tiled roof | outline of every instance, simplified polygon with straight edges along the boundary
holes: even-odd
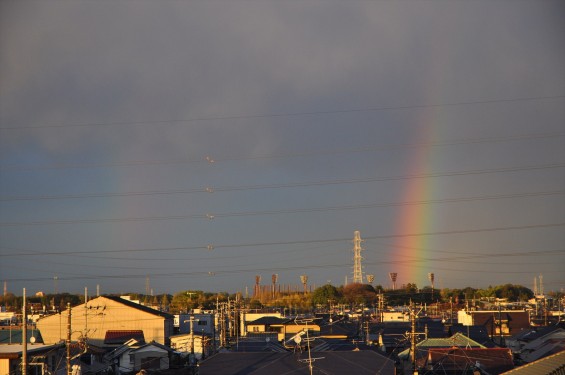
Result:
[[[455,347],[465,347],[482,348],[486,347],[460,333],[457,333],[452,336],[447,338],[429,338],[416,344],[417,346],[422,348],[425,347],[440,347],[444,348]]]
[[[300,353],[218,353],[199,364],[199,375],[212,375],[243,374],[264,375],[283,374],[306,375],[311,373],[306,361],[309,357],[307,352]],[[371,375],[377,374],[386,375],[395,373],[393,361],[373,351],[342,351],[338,352],[325,352],[312,355],[313,373],[318,374],[342,374]]]
[[[452,373],[463,370],[475,366],[488,373],[500,374],[500,373],[514,368],[513,358],[509,349],[499,348],[434,348],[429,350],[427,358],[418,364],[429,369],[431,365],[435,369],[448,373]]]
[[[502,375],[546,375],[561,374],[565,373],[565,351],[552,355],[531,363],[514,369],[503,373]]]
[[[465,326],[461,324],[455,324],[448,329],[451,335],[458,333],[460,333],[466,336],[480,344],[486,347],[495,347],[490,337],[489,337],[487,329],[483,326]]]
[[[129,340],[134,339],[142,344],[145,342],[143,330],[108,330],[105,335],[104,344],[111,345],[119,345],[123,344]]]

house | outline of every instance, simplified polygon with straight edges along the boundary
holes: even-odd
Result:
[[[208,335],[215,336],[215,314],[211,313],[200,312],[196,312],[192,314],[182,314],[174,316],[174,324],[175,328],[179,328],[177,333],[187,333],[191,332]]]
[[[277,333],[277,341],[282,342],[286,342],[292,339],[298,334],[308,331],[308,335],[312,337],[320,335],[320,327],[316,322],[320,320],[319,318],[297,319],[280,318],[271,316],[265,316],[247,323],[248,334],[254,334],[252,335]]]
[[[169,339],[173,332],[173,316],[168,314],[119,297],[105,296],[100,296],[89,301],[85,304],[78,305],[69,310],[65,310],[58,314],[50,315],[37,320],[37,327],[41,332],[45,344],[54,344],[66,339],[67,322],[69,314],[71,315],[72,335],[72,340],[77,342],[80,337],[87,337],[89,343],[99,346],[113,346],[120,345],[132,338],[139,340],[142,332],[144,342],[154,341],[163,345],[169,344]]]
[[[455,335],[445,338],[428,338],[416,343],[416,363],[419,368],[428,368],[430,363],[433,363],[430,358],[436,358],[435,354],[430,356],[430,353],[436,351],[436,349],[451,349],[455,348],[476,349],[485,349],[485,347],[460,333],[456,333]],[[397,355],[401,363],[404,369],[412,368],[412,363],[411,348],[409,347]]]
[[[522,361],[527,362],[532,362],[552,354],[565,350],[565,329],[559,328],[546,333],[522,346],[519,355]]]
[[[465,326],[483,326],[487,329],[488,333],[491,338],[507,338],[519,332],[523,329],[530,328],[531,326],[529,313],[524,310],[503,310],[481,311],[460,310],[458,313],[458,322]]]
[[[289,352],[283,353],[268,352],[256,353],[219,353],[199,363],[199,375],[230,375],[237,374],[242,375],[246,374],[261,375],[286,374],[307,375],[312,374],[343,374],[372,375],[376,374],[387,375],[396,374],[394,361],[374,351],[333,351],[320,353],[293,353]],[[312,366],[312,373],[309,366],[310,362]]]
[[[279,312],[256,312],[252,313],[252,312],[245,311],[240,314],[240,321],[239,330],[240,336],[246,336],[249,331],[247,327],[249,323],[254,321],[263,317],[271,317],[282,318],[282,314]]]
[[[428,353],[433,349],[442,348],[484,348],[486,347],[460,333],[459,333],[447,338],[428,338],[416,343],[416,357],[419,358],[427,357]],[[398,354],[399,359],[406,361],[410,359],[411,355],[410,353],[411,349],[409,348]]]
[[[565,349],[565,323],[558,324],[545,327],[534,327],[520,332],[506,340],[508,346],[516,356],[519,362],[532,362],[544,357],[558,352]]]
[[[410,315],[408,312],[400,311],[381,311],[380,314],[380,321],[384,323],[389,322],[410,322]]]
[[[60,366],[60,359],[63,358],[65,351],[64,345],[60,344],[52,345],[35,344],[27,346],[28,370],[28,375],[43,375],[47,370],[49,373],[63,375],[67,372],[64,366]],[[21,374],[21,369],[23,350],[23,344],[12,344],[10,345],[0,345],[0,375]]]
[[[352,339],[358,335],[359,327],[357,323],[348,321],[338,321],[336,322],[332,321],[324,324],[320,324],[320,337],[328,339],[337,339],[348,340]]]
[[[22,343],[22,330],[20,326],[15,327],[8,327],[0,329],[0,345],[5,344],[18,344]],[[43,343],[43,339],[39,330],[35,329],[30,329],[28,328],[26,332],[27,334],[27,342],[30,344],[39,344]]]
[[[489,336],[488,330],[483,326],[465,326],[461,324],[454,324],[448,328],[448,332],[449,336],[454,336],[457,332],[462,334],[485,347],[497,347]]]
[[[417,368],[423,369],[427,375],[453,375],[470,374],[468,375],[480,374],[497,375],[514,368],[514,365],[510,349],[500,348],[465,348],[457,347],[455,348],[436,348],[429,350],[428,356],[417,360]]]
[[[192,353],[195,355],[196,359],[200,360],[204,357],[211,355],[214,351],[214,345],[213,336],[198,334],[192,333],[194,334],[180,334],[171,336],[171,348],[178,352],[187,354]]]
[[[281,318],[273,316],[263,316],[263,317],[247,323],[247,335],[251,334],[266,333],[273,332],[278,334],[283,332],[283,325],[290,320],[286,318]]]
[[[142,344],[132,339],[106,355],[105,360],[110,363],[113,370],[116,374],[132,372],[137,372],[141,370],[166,370],[170,368],[170,362],[180,363],[179,356],[170,348],[155,342],[151,342],[146,344]]]

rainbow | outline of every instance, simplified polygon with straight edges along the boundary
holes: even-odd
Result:
[[[402,235],[430,232],[432,224],[438,219],[434,216],[433,205],[421,204],[408,204],[401,207],[395,225],[395,233],[399,234],[393,245],[395,249],[390,264],[390,272],[396,272],[398,276],[396,284],[398,288],[403,284],[416,283],[419,288],[429,284],[427,273],[434,272],[433,267],[425,258],[431,247],[431,236],[424,236]],[[409,159],[409,171],[408,175],[412,176],[430,173],[430,167],[433,163],[433,147],[428,145],[437,140],[433,139],[437,133],[436,125],[424,125],[420,127],[416,143],[422,146],[414,147]],[[406,180],[401,199],[402,202],[415,202],[429,200],[434,190],[433,179],[427,178],[411,178]],[[432,119],[424,119],[423,125],[433,123]],[[425,117],[431,116],[435,118],[435,114],[425,111]]]

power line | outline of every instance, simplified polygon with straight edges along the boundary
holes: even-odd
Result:
[[[108,127],[132,125],[166,124],[187,123],[209,121],[250,119],[275,118],[306,116],[312,116],[332,114],[374,112],[397,110],[406,110],[445,107],[461,106],[529,101],[537,101],[551,99],[560,99],[565,97],[565,95],[556,95],[552,96],[541,96],[514,98],[492,99],[433,104],[410,105],[398,106],[387,106],[368,108],[348,109],[321,111],[274,113],[270,114],[238,115],[216,116],[199,117],[183,119],[155,120],[112,122],[63,124],[14,126],[0,127],[0,131],[5,130],[12,130],[62,128],[93,127]]]
[[[565,136],[565,133],[555,132],[551,133],[545,133],[518,135],[506,137],[490,137],[463,139],[441,142],[410,143],[387,145],[383,145],[369,146],[351,149],[331,150],[321,150],[317,151],[261,155],[253,156],[213,156],[215,157],[208,156],[200,158],[190,159],[148,160],[137,160],[121,162],[105,163],[79,164],[56,164],[40,166],[20,166],[14,165],[0,166],[0,170],[30,171],[37,170],[83,169],[123,167],[186,164],[236,161],[266,159],[274,159],[293,158],[347,154],[356,153],[374,152],[404,148],[431,147],[437,147],[468,144],[488,143],[535,139],[552,138]]]
[[[333,239],[326,239],[304,240],[273,242],[247,243],[236,244],[202,245],[185,246],[164,248],[145,248],[131,249],[109,250],[70,251],[31,252],[23,252],[8,254],[0,254],[0,258],[5,257],[37,256],[40,255],[61,255],[80,254],[103,253],[119,253],[166,251],[189,250],[207,250],[227,248],[238,248],[267,246],[286,245],[339,242],[350,241],[350,238],[335,238]],[[499,227],[442,231],[433,232],[411,233],[383,235],[365,236],[364,239],[380,239],[410,237],[423,236],[465,234],[514,230],[552,228],[564,226],[565,222],[556,223],[538,224],[521,226]]]
[[[0,202],[11,201],[55,200],[72,199],[99,198],[162,195],[205,193],[253,190],[266,189],[274,189],[319,186],[326,186],[344,184],[363,183],[389,181],[403,180],[421,178],[429,178],[497,173],[548,169],[561,168],[565,167],[565,164],[554,163],[542,165],[472,170],[410,175],[372,178],[348,179],[319,181],[301,182],[282,184],[268,184],[260,185],[211,187],[188,189],[179,189],[115,193],[101,193],[73,194],[42,196],[17,196],[0,198]]]
[[[214,276],[244,273],[251,273],[277,271],[292,271],[310,269],[342,268],[345,266],[341,263],[337,264],[319,264],[315,264],[284,267],[280,265],[270,267],[258,268],[256,267],[244,269],[235,269],[231,267],[227,270],[214,270]],[[79,275],[75,276],[59,277],[60,281],[103,279],[144,279],[147,274],[141,274],[125,275],[122,274],[118,275]],[[194,276],[196,277],[209,276],[209,271],[201,271],[181,272],[151,273],[152,277],[185,277]],[[53,277],[38,277],[36,278],[19,278],[5,279],[9,282],[28,281],[51,281]],[[478,273],[483,273],[483,270],[471,269],[467,268],[463,269],[444,268],[438,267],[435,269],[450,271]],[[507,274],[531,274],[533,271],[515,271],[499,270],[496,272]],[[398,261],[387,261],[383,262],[367,262],[372,265],[389,264],[399,264]],[[513,256],[513,253],[500,255],[488,254],[476,255],[481,257],[498,256]],[[550,253],[563,253],[565,250],[557,250]],[[412,264],[413,267],[425,267],[417,264]],[[531,255],[536,255],[536,252],[531,252]]]
[[[414,201],[385,203],[378,203],[354,205],[291,209],[283,210],[252,211],[205,214],[183,215],[119,218],[91,219],[53,220],[17,222],[0,222],[0,227],[28,226],[51,225],[84,224],[94,224],[128,222],[160,221],[171,220],[202,219],[208,219],[236,217],[259,216],[270,215],[308,213],[349,210],[390,207],[431,204],[468,202],[490,200],[514,198],[535,197],[557,195],[564,195],[565,191],[549,191],[547,192],[524,193],[456,198]]]

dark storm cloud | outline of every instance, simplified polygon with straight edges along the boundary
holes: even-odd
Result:
[[[484,1],[462,2],[430,1],[119,1],[112,2],[68,1],[5,1],[0,4],[0,118],[3,129],[0,141],[3,166],[115,163],[133,161],[203,160],[205,156],[235,159],[212,166],[197,164],[170,165],[155,172],[148,168],[58,172],[57,178],[18,172],[2,183],[4,194],[54,194],[58,192],[168,189],[209,184],[236,186],[372,176],[378,170],[381,176],[409,174],[411,149],[404,148],[373,154],[339,155],[340,150],[418,142],[421,129],[434,128],[435,141],[563,131],[562,99],[501,103],[496,100],[561,96],[565,87],[564,6],[562,1]],[[361,188],[337,190],[327,194],[296,195],[286,191],[213,198],[189,199],[152,205],[145,202],[125,206],[133,216],[161,210],[166,214],[186,204],[202,210],[239,211],[292,206],[337,205],[363,197]],[[471,146],[433,149],[429,169],[438,171],[487,168],[494,164],[506,166],[562,161],[564,156],[556,141],[549,147],[531,143],[521,147],[490,147],[470,158]],[[235,237],[222,237],[219,230],[197,228],[188,240],[168,226],[166,240],[203,244],[215,235],[218,242],[248,242],[253,223],[237,227],[221,228]],[[287,224],[290,238],[308,237],[296,229],[304,219],[263,227],[274,239]],[[444,189],[453,195],[468,190],[470,196],[487,186],[484,180],[473,180],[463,188]],[[106,214],[101,206],[85,202],[78,211],[60,212],[91,217],[93,213]],[[252,159],[259,156],[301,154],[312,151],[330,154],[308,158]],[[34,247],[6,229],[4,241],[13,247]],[[526,183],[531,189],[548,180],[556,190],[562,178],[556,174]],[[396,189],[387,187],[375,193],[389,201],[401,199]],[[330,237],[343,222],[334,220],[325,235],[320,227],[314,229],[321,237]],[[16,207],[4,211],[3,222],[26,213]],[[360,219],[359,223],[391,221],[390,214]],[[488,106],[437,106],[433,105],[494,101]],[[132,236],[130,247],[156,240]],[[41,232],[39,238],[49,235],[51,248],[59,247],[52,234]],[[480,217],[480,212],[470,211],[469,221]],[[117,235],[110,230],[96,239]],[[43,216],[59,210],[38,210]],[[507,215],[501,208],[492,217]],[[347,225],[358,225],[353,217]],[[72,239],[64,246],[73,248]],[[552,241],[558,248],[564,242]]]

